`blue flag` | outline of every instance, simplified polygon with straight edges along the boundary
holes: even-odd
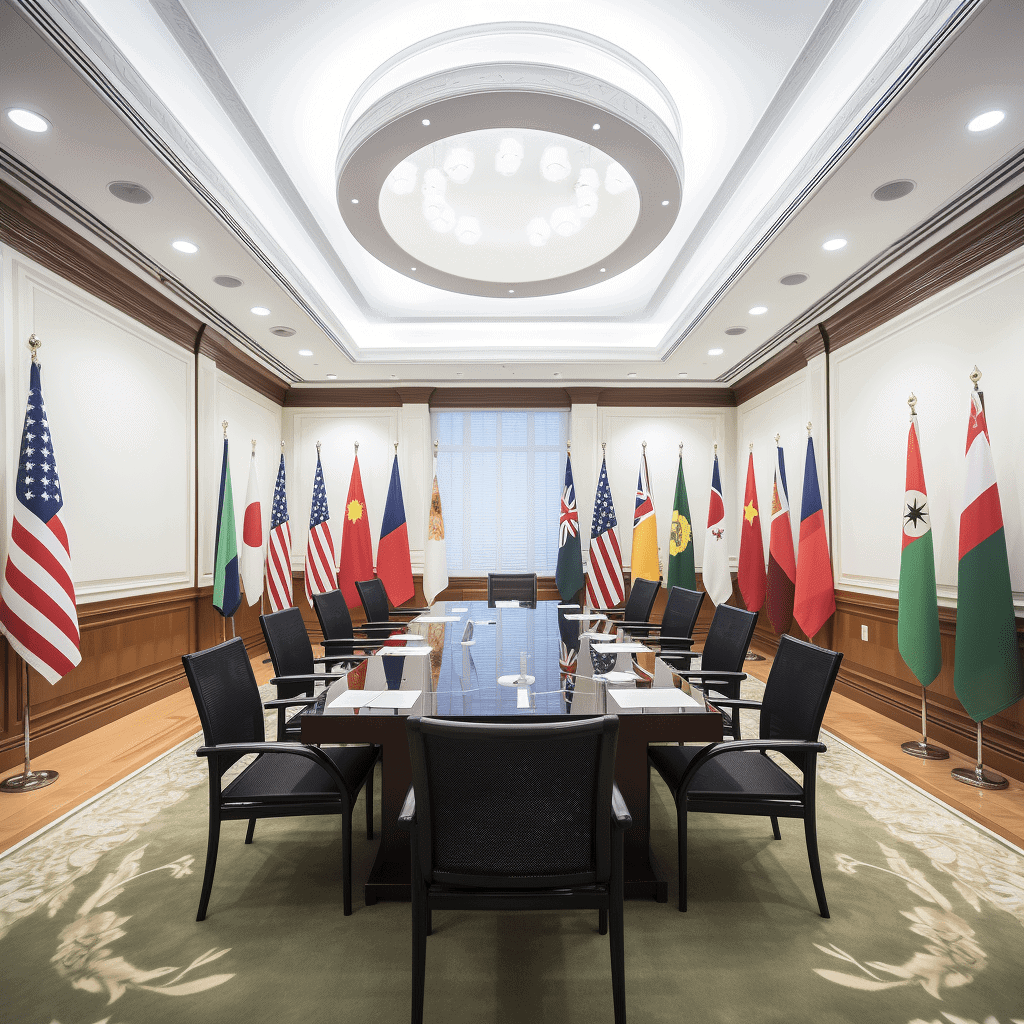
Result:
[[[567,455],[564,486],[560,504],[559,529],[559,545],[556,572],[556,584],[563,600],[570,600],[584,585],[578,515],[571,466],[571,458]]]

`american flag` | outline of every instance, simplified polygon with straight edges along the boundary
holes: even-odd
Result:
[[[313,489],[305,567],[305,593],[311,604],[313,594],[325,593],[337,589],[334,548],[329,523],[329,511],[319,451]]]
[[[285,458],[282,452],[273,498],[267,556],[266,574],[271,608],[273,612],[292,606],[291,548],[290,522],[288,512],[285,479]]]
[[[622,602],[624,595],[624,580],[622,571],[620,550],[616,532],[617,522],[608,479],[606,463],[603,459],[595,500],[592,522],[587,589],[587,600],[590,606],[596,608],[611,608]]]
[[[60,514],[63,503],[41,389],[39,365],[33,361],[16,484],[13,521],[6,568],[0,590],[0,630],[6,634],[12,647],[28,664],[53,684],[81,662],[80,641],[68,539]]]

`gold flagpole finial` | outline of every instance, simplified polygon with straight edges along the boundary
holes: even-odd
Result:
[[[779,445],[781,437],[781,433],[777,433],[775,436],[775,442],[777,446]]]
[[[255,438],[251,440],[252,451],[252,455],[254,456],[256,451],[256,446],[257,442]]]
[[[32,363],[38,363],[38,351],[42,343],[33,332],[28,340],[28,345],[31,351],[31,359]]]
[[[982,375],[977,366],[975,364],[973,371],[970,375],[970,379],[974,385],[974,389],[978,391],[978,385]]]
[[[754,448],[754,446],[752,442],[749,445],[749,449],[750,453],[752,453]]]
[[[606,455],[606,450],[607,442],[602,442],[602,453],[603,459]]]
[[[358,454],[359,443],[357,440],[354,444],[355,455],[357,456]]]
[[[571,440],[567,440],[567,456],[571,454]]]
[[[321,441],[317,440],[316,447],[318,455],[318,459],[320,458],[321,448]]]
[[[918,401],[915,394],[911,393],[908,399],[908,404],[910,408],[911,412],[911,416],[916,415],[916,405]]]
[[[808,421],[806,430],[807,428],[808,437],[810,437],[812,432],[812,425],[811,421]]]
[[[682,453],[684,445],[682,441],[680,441],[678,446],[679,450],[679,457],[681,458]]]
[[[223,435],[225,439],[227,438],[228,422],[227,420],[222,421]]]
[[[647,443],[645,439],[642,443],[643,451],[644,449],[644,454],[646,454],[646,451]]]
[[[280,443],[282,455],[284,453],[285,449],[285,442],[283,439]]]
[[[717,456],[717,450],[718,446],[716,442],[713,447],[715,456]]]
[[[398,441],[394,442],[395,455],[397,458],[398,445]]]
[[[434,448],[434,451],[435,455],[437,454],[439,445],[439,441],[435,439],[433,444]]]

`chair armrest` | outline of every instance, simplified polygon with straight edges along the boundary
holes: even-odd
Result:
[[[297,675],[277,676],[270,679],[269,683],[273,684],[286,683],[314,682],[333,681],[342,678],[348,674],[347,670],[346,672],[332,673],[329,672]]]
[[[693,637],[679,637],[667,635],[661,635],[649,638],[651,643],[663,644],[670,642],[673,644],[684,645],[691,646],[693,642]]]
[[[286,708],[294,706],[311,706],[316,704],[319,698],[310,698],[286,698],[267,701],[263,702],[263,707],[267,709],[278,708]]]
[[[742,681],[747,678],[747,673],[738,671],[708,670],[699,670],[683,669],[676,672],[681,675],[687,678],[691,677],[710,680],[720,680],[724,682],[735,682]]]
[[[762,702],[753,700],[735,699],[711,696],[707,696],[707,701],[712,704],[743,709],[751,709],[755,710],[762,707]]]
[[[632,817],[618,787],[613,782],[611,806],[612,820],[613,825],[617,830],[622,831],[629,829],[632,825]]]
[[[376,648],[382,645],[373,640],[353,637],[349,639],[334,639],[324,638],[319,643],[325,650],[338,647],[346,650],[365,649]]]
[[[758,740],[735,740],[708,744],[696,755],[687,767],[680,781],[678,792],[685,792],[699,769],[712,759],[725,753],[748,751],[776,751],[784,753],[798,752],[815,753],[824,753],[828,749],[822,742],[778,739],[774,740]]]
[[[200,746],[195,753],[200,757],[216,757],[222,754],[241,755],[252,753],[262,754],[267,753],[292,755],[311,760],[329,774],[341,792],[351,795],[347,784],[334,764],[320,748],[300,743],[270,742],[263,741],[246,743],[227,743],[210,746]]]
[[[397,820],[398,827],[406,831],[410,831],[415,821],[415,794],[412,786],[410,786]]]

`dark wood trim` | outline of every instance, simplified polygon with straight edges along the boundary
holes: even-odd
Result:
[[[429,404],[432,395],[436,389],[432,386],[427,387],[401,387],[396,389],[400,397],[403,404]]]
[[[404,403],[398,389],[383,387],[351,387],[342,385],[334,387],[289,387],[284,397],[283,406],[288,407],[359,408],[371,408],[400,407]]]
[[[204,325],[201,334],[197,339],[197,353],[210,357],[216,364],[218,369],[266,397],[279,406],[283,406],[290,387],[272,372],[235,345],[209,325]]]
[[[635,408],[658,407],[698,408],[717,407],[735,407],[737,403],[733,389],[726,387],[697,388],[692,386],[640,387],[602,388],[597,400],[598,405],[604,407],[631,407]]]
[[[516,388],[505,386],[487,387],[481,386],[463,387],[439,387],[434,390],[429,403],[432,408],[522,409],[527,408],[551,408],[570,409],[571,400],[567,391],[560,387],[530,387]]]

